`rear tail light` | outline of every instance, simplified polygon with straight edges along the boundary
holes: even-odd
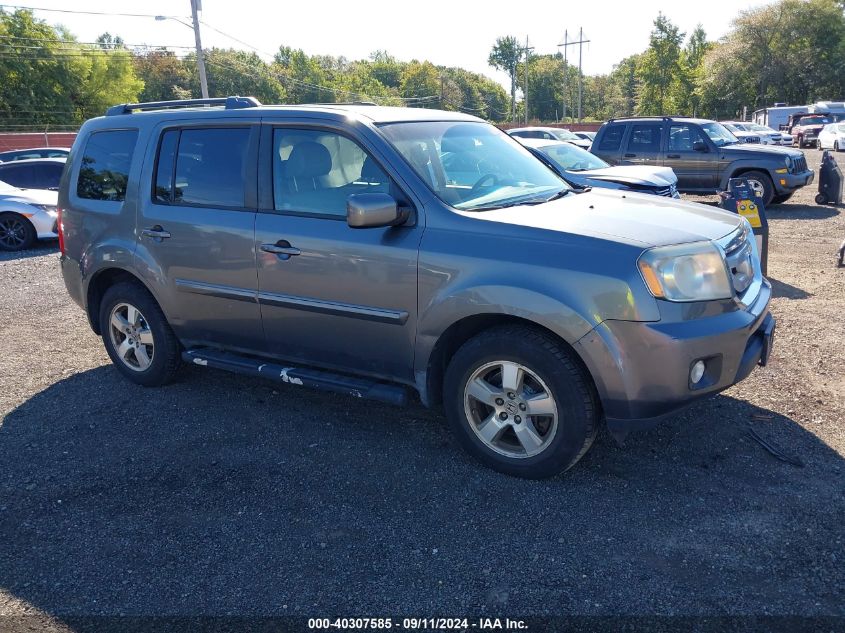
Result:
[[[65,253],[64,231],[63,226],[63,210],[60,206],[57,210],[57,223],[58,235],[59,249],[61,254],[64,255]]]

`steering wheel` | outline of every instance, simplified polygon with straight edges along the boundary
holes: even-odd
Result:
[[[486,181],[491,180],[491,185],[495,185],[499,184],[499,179],[497,175],[493,173],[485,173],[472,187],[472,192],[477,192],[483,186]]]

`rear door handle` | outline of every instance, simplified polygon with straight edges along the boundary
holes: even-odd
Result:
[[[678,154],[667,154],[667,158],[674,159],[679,159],[682,157]]]
[[[161,240],[162,239],[166,239],[171,237],[170,232],[166,231],[159,225],[152,226],[154,227],[143,229],[141,232],[142,236],[148,237]]]
[[[273,244],[261,244],[260,249],[261,251],[274,254],[287,256],[288,257],[301,255],[301,249],[294,247],[286,240],[280,240]]]

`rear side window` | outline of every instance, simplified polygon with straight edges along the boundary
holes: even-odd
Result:
[[[247,158],[251,130],[247,127],[231,128],[194,128],[168,131],[162,136],[156,168],[155,184],[153,196],[158,203],[241,208],[245,207],[245,190]]]
[[[611,124],[608,125],[600,142],[599,147],[599,151],[616,151],[620,149],[623,136],[624,136],[625,124]]]
[[[658,152],[660,148],[662,124],[633,124],[631,133],[627,148],[630,152]]]
[[[83,154],[77,185],[77,196],[85,199],[115,201],[123,201],[125,198],[130,166],[138,135],[138,130],[112,130],[108,131],[95,132],[88,138]]]
[[[37,181],[34,166],[11,166],[0,171],[0,179],[15,187],[24,188],[37,188]]]

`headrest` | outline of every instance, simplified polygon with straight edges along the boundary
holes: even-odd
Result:
[[[294,146],[286,163],[285,173],[286,177],[291,178],[303,177],[312,178],[327,175],[331,170],[332,166],[331,155],[325,146],[317,142],[305,141]]]

